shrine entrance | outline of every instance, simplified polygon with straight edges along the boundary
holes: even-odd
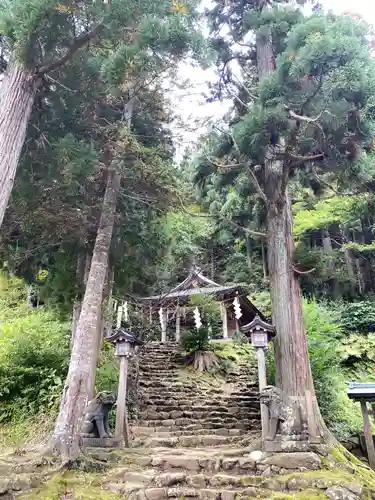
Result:
[[[264,320],[264,316],[247,297],[247,292],[242,285],[221,285],[203,275],[199,267],[193,266],[185,280],[164,294],[152,296],[140,299],[144,315],[150,324],[160,323],[161,331],[161,341],[165,342],[167,338],[167,330],[171,328],[174,332],[174,339],[179,342],[183,331],[191,328],[195,323],[194,317],[199,316],[199,306],[191,306],[189,302],[192,297],[201,295],[210,296],[217,302],[220,313],[222,326],[221,333],[222,339],[229,339],[245,325],[250,324],[257,315]]]

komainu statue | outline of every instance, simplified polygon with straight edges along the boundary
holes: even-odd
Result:
[[[82,437],[99,438],[104,438],[111,437],[108,425],[108,420],[109,412],[116,402],[116,397],[114,393],[106,391],[104,391],[97,394],[94,398],[88,405],[85,411],[81,435]]]
[[[282,390],[273,386],[267,386],[260,392],[260,402],[269,408],[269,420],[267,440],[274,440],[277,435],[281,437],[289,437],[298,440],[308,439],[307,426],[307,420],[304,416],[300,405],[284,394]]]

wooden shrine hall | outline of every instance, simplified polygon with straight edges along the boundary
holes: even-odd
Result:
[[[154,315],[158,314],[161,327],[161,340],[166,342],[168,326],[174,328],[176,341],[180,340],[182,331],[191,327],[192,321],[192,307],[188,304],[192,296],[208,295],[218,302],[222,323],[222,337],[226,339],[232,337],[240,327],[249,324],[258,315],[261,319],[265,320],[264,316],[251,302],[247,297],[247,292],[242,285],[223,286],[204,276],[199,267],[193,266],[185,280],[163,295],[157,295],[139,299],[148,309],[151,324]]]

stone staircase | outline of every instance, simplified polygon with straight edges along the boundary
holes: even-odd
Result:
[[[174,342],[165,343],[150,343],[145,346],[139,361],[139,386],[138,390],[139,406],[138,422],[133,427],[134,445],[155,447],[160,446],[168,447],[179,446],[187,447],[202,446],[214,446],[231,443],[240,442],[251,435],[260,435],[260,415],[255,364],[236,364],[224,379],[215,379],[211,376],[189,372],[185,369],[179,345]]]
[[[102,478],[102,488],[126,500],[250,500],[254,498],[279,499],[292,499],[297,492],[308,489],[305,499],[322,499],[321,490],[317,493],[311,489],[320,478],[312,476],[308,479],[297,475],[303,471],[314,471],[321,467],[321,459],[314,453],[272,455],[261,453],[260,430],[260,413],[258,397],[255,360],[236,362],[225,377],[215,377],[186,369],[178,344],[171,343],[151,343],[146,345],[139,359],[138,395],[139,399],[138,419],[132,423],[133,438],[131,448],[115,456],[115,468]],[[101,451],[96,458],[105,461],[105,454]]]

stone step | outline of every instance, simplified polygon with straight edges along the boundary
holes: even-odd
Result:
[[[216,489],[210,488],[198,489],[187,487],[175,486],[177,487],[165,488],[149,488],[136,491],[131,491],[126,498],[129,500],[142,500],[146,499],[155,500],[187,500],[191,499],[210,500],[249,500],[252,498],[263,498],[271,498],[272,492],[253,488],[246,488],[241,490],[225,489]],[[317,499],[322,497],[316,496],[310,496],[309,499]]]
[[[211,421],[203,422],[201,421],[183,425],[178,425],[172,424],[155,426],[155,421],[146,421],[149,425],[142,425],[146,422],[134,422],[132,425],[132,429],[135,434],[150,434],[156,432],[172,432],[185,431],[193,434],[196,431],[211,429],[224,429],[230,430],[235,429],[246,430],[254,428],[260,428],[260,418],[258,419],[249,421],[247,420],[243,420],[233,423],[230,427],[228,426],[223,427],[223,422],[209,422]],[[172,421],[164,421],[169,423]]]
[[[190,409],[193,407],[196,409],[210,409],[213,407],[217,408],[217,407],[226,409],[238,407],[250,407],[254,406],[258,408],[260,403],[259,398],[255,397],[244,400],[239,400],[224,397],[222,398],[210,398],[203,402],[201,396],[196,396],[188,398],[159,399],[161,397],[155,398],[151,397],[146,394],[140,394],[140,403],[149,406],[160,407],[164,408],[171,407],[177,407],[180,409]]]
[[[242,449],[228,449],[228,456],[208,453],[197,453],[193,450],[192,454],[182,453],[172,453],[174,452],[160,454],[156,457],[150,456],[144,456],[136,457],[134,463],[142,467],[146,474],[152,473],[153,477],[156,479],[161,472],[179,472],[183,472],[185,476],[180,482],[186,482],[192,473],[207,474],[205,485],[213,486],[212,476],[220,472],[230,473],[235,476],[233,479],[233,484],[238,484],[238,475],[260,475],[261,473],[257,468],[255,461],[249,457],[249,453],[244,453]]]
[[[234,419],[228,425],[228,421],[220,418],[216,418],[198,419],[194,418],[190,419],[186,418],[178,418],[174,419],[158,420],[154,419],[150,420],[145,419],[143,420],[139,419],[137,423],[138,426],[151,427],[161,427],[168,426],[166,427],[179,426],[187,426],[198,423],[199,425],[208,424],[213,427],[220,427],[224,426],[226,427],[241,426],[241,425],[245,427],[250,426],[257,425],[260,420],[260,414],[255,414],[253,418],[246,418]]]
[[[152,385],[148,382],[140,381],[140,392],[145,393],[151,398],[152,397],[160,400],[161,396],[165,399],[179,399],[184,396],[188,397],[190,399],[195,399],[203,397],[201,395],[207,394],[214,398],[229,399],[239,401],[245,401],[259,399],[258,391],[248,391],[240,395],[232,393],[226,393],[222,390],[208,389],[198,391],[194,388],[186,388],[179,385],[175,385],[169,381],[164,381],[160,380],[156,385]],[[161,387],[163,390],[161,393]]]
[[[231,428],[231,429],[222,427],[214,428],[209,427],[205,428],[190,430],[183,429],[177,430],[172,428],[167,431],[162,431],[158,428],[144,427],[140,429],[148,429],[145,431],[141,431],[137,429],[133,429],[133,435],[139,437],[159,437],[164,438],[177,436],[186,436],[193,435],[197,436],[202,435],[206,435],[237,436],[243,435],[246,431],[242,428]]]
[[[193,407],[195,412],[217,412],[217,413],[233,415],[234,414],[243,412],[247,412],[250,408],[259,409],[259,403],[255,402],[245,405],[230,405],[232,406],[225,405],[221,406],[219,403],[214,404],[210,401],[203,405],[194,405]],[[139,406],[139,411],[145,411],[149,410],[153,411],[176,412],[176,411],[184,413],[188,412],[192,409],[192,405],[180,404],[179,405],[177,401],[173,404],[169,404],[167,401],[165,405],[160,404],[156,405],[149,402],[143,403],[141,402]]]
[[[167,420],[171,419],[174,420],[181,419],[188,420],[195,419],[204,420],[208,419],[211,421],[223,421],[228,423],[243,418],[257,418],[259,412],[251,412],[242,410],[232,414],[225,414],[215,411],[197,411],[193,410],[187,411],[169,411],[163,412],[148,409],[148,410],[138,412],[141,420]]]
[[[169,436],[164,438],[162,437],[150,437],[145,439],[135,438],[132,442],[133,447],[141,446],[152,447],[167,447],[171,448],[179,446],[186,447],[190,447],[194,448],[198,446],[205,446],[210,447],[221,446],[227,444],[232,444],[241,441],[246,435],[234,436],[227,436],[204,434],[206,435]]]

